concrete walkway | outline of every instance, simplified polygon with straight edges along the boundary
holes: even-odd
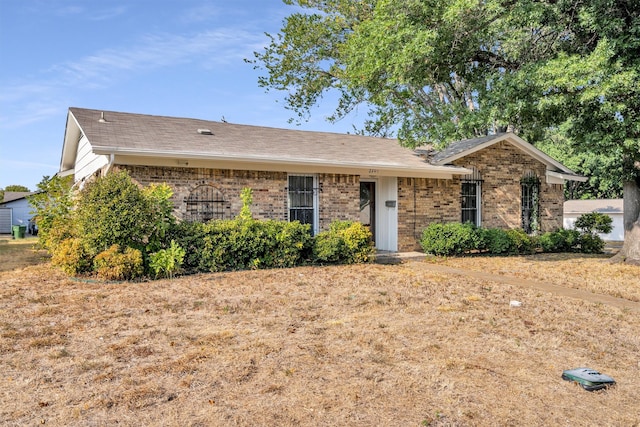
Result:
[[[402,263],[409,267],[416,269],[432,271],[445,274],[457,276],[467,276],[482,280],[490,281],[520,287],[529,288],[551,293],[555,295],[579,299],[598,304],[604,304],[618,308],[622,310],[628,310],[636,313],[640,313],[640,302],[636,302],[625,299],[602,294],[598,294],[585,290],[576,289],[533,280],[512,277],[471,270],[467,270],[431,263],[425,262],[426,255],[418,252],[411,252],[407,253],[382,253],[376,255],[376,262],[383,264],[395,264]]]

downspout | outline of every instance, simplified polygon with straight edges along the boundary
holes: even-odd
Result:
[[[106,176],[112,167],[114,163],[115,159],[115,154],[112,152],[110,155],[109,163],[108,163],[103,172],[103,176]]]

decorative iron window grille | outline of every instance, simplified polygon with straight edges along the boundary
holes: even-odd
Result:
[[[194,189],[185,200],[186,206],[186,220],[193,222],[205,222],[214,219],[224,219],[226,214],[224,214],[227,204],[221,191],[214,187],[209,185],[201,185]]]
[[[316,200],[317,190],[314,186],[314,176],[310,175],[290,175],[288,178],[288,189],[289,221],[298,221],[303,224],[310,224],[314,232],[316,221]]]
[[[461,222],[464,223],[470,222],[476,226],[480,226],[481,222],[481,211],[482,177],[475,167],[472,167],[473,171],[472,174],[466,175],[463,177],[461,185]]]
[[[540,187],[540,180],[533,172],[528,172],[521,178],[521,207],[522,229],[529,234],[536,233],[540,230],[539,221],[539,209]]]

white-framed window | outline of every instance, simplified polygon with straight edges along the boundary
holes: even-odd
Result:
[[[288,197],[289,221],[299,221],[304,224],[310,224],[314,235],[318,232],[319,225],[318,214],[318,181],[316,175],[292,175],[288,175]]]
[[[463,177],[461,185],[461,222],[464,223],[470,222],[476,226],[481,226],[482,218],[482,211],[481,207],[482,195],[482,181],[481,176],[475,167],[472,167],[473,173]]]

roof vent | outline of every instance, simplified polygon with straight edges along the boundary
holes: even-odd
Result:
[[[199,134],[206,135],[213,135],[213,132],[209,129],[197,129],[197,131]]]
[[[101,116],[99,120],[98,121],[98,122],[103,123],[107,123],[107,121],[104,116],[104,112],[101,112]]]

